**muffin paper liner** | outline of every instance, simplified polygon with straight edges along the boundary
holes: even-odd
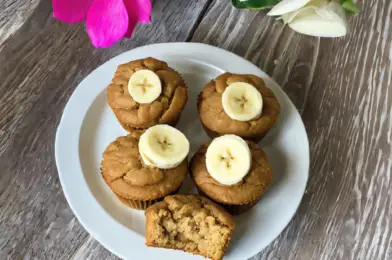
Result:
[[[123,128],[133,136],[136,137],[140,137],[144,132],[144,131],[148,129],[148,127],[146,128],[136,128],[132,126],[127,124],[123,124],[120,120],[117,119],[117,120]],[[174,121],[164,123],[174,127],[177,125],[181,117],[181,114],[183,113],[179,113],[177,117]]]
[[[201,190],[197,187],[197,189],[200,195],[205,197],[208,198],[214,202],[218,204],[228,211],[231,215],[239,215],[247,211],[253,207],[255,205],[256,205],[260,198],[257,199],[257,200],[244,204],[240,205],[230,204],[226,204],[219,202],[216,201],[212,198],[207,195]]]
[[[163,196],[159,198],[152,200],[134,200],[125,198],[113,192],[121,202],[127,206],[128,206],[135,209],[144,210],[148,208],[150,206],[154,204],[163,200],[165,196],[177,194],[182,185],[177,189],[177,190],[169,194]]]
[[[225,135],[223,134],[219,134],[219,133],[214,131],[210,129],[206,126],[205,126],[203,122],[201,122],[204,130],[208,136],[212,139],[213,139],[222,135]],[[251,141],[255,143],[257,143],[261,141],[261,139],[266,135],[260,135],[260,136],[249,138],[251,137],[239,136],[246,140]]]
[[[139,200],[133,200],[124,198],[116,194],[117,198],[124,204],[129,207],[141,210],[143,210],[147,208],[157,202],[161,201],[164,197],[158,199],[152,200],[143,201]]]
[[[220,203],[220,205],[222,205],[230,214],[235,215],[239,215],[249,210],[254,206],[257,204],[258,200],[255,201],[247,204],[241,205],[224,204]]]

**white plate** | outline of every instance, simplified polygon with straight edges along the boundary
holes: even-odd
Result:
[[[189,99],[178,127],[191,141],[191,156],[201,144],[209,139],[204,132],[198,118],[196,106],[197,96],[206,83],[225,71],[237,73],[248,73],[257,75],[265,79],[267,86],[273,90],[281,105],[281,115],[275,126],[259,145],[268,153],[274,172],[274,183],[253,209],[236,218],[237,228],[225,259],[246,259],[258,253],[279,235],[294,215],[304,193],[308,177],[309,159],[308,141],[305,129],[297,110],[286,95],[276,83],[257,67],[240,57],[219,48],[197,43],[166,43],[146,46],[131,50],[110,60],[95,70],[81,82],[72,95],[65,108],[57,131],[55,145],[55,156],[60,180],[67,200],[76,217],[88,232],[105,247],[120,257],[126,259],[202,259],[201,257],[173,250],[149,248],[144,245],[145,222],[143,212],[128,208],[120,203],[103,181],[100,172],[100,163],[102,154],[107,145],[117,137],[126,134],[116,119],[106,101],[105,89],[110,82],[118,65],[132,60],[150,56],[167,61],[171,66],[182,74],[188,85]],[[193,191],[194,187],[188,178],[182,188],[184,192]]]

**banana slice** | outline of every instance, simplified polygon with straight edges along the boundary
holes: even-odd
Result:
[[[151,166],[163,169],[169,169],[177,167],[187,156],[189,152],[190,146],[189,142],[185,136],[185,135],[175,128],[168,125],[156,125],[146,130],[141,136],[139,140],[139,152],[145,164]]]
[[[220,183],[226,185],[232,185],[241,181],[248,172],[251,166],[251,152],[246,142],[241,138],[235,135],[224,135],[213,140],[209,146],[206,153],[206,162],[207,170],[214,179]]]
[[[248,121],[258,117],[262,113],[263,101],[262,97],[259,91],[253,86],[247,83],[243,82],[238,82],[230,84],[223,93],[222,98],[222,102],[223,108],[225,112],[230,118],[241,121]]]
[[[156,167],[152,161],[146,156],[142,150],[141,148],[140,150],[140,144],[139,146],[139,154],[140,154],[143,161],[147,166]]]
[[[131,77],[128,83],[128,90],[133,99],[137,102],[143,104],[152,102],[157,99],[160,95],[162,91],[162,87],[160,79],[157,74],[150,70],[137,70]]]

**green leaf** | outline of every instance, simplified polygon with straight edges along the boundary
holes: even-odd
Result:
[[[355,14],[360,12],[360,8],[358,8],[354,2],[352,1],[354,0],[342,0],[341,3],[342,7],[348,11],[352,13],[356,13]]]
[[[272,7],[273,6],[280,2],[282,0],[241,0],[243,1],[237,0],[232,0],[232,4],[237,8],[245,8],[253,10],[260,10]]]

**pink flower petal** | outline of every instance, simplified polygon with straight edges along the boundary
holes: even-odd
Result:
[[[86,18],[88,10],[93,0],[52,0],[53,14],[54,18],[55,18],[63,22],[70,23],[75,23],[83,21]]]
[[[95,0],[88,11],[86,25],[88,34],[91,40],[92,44],[96,47],[108,47],[114,43],[122,38],[127,31],[129,19],[128,18],[128,14],[124,4],[122,0]]]
[[[129,16],[128,30],[127,31],[123,37],[128,38],[130,38],[132,35],[137,23],[138,22],[136,18],[132,16]]]
[[[138,2],[140,7],[138,15],[138,19],[140,23],[150,23],[151,21],[151,17],[152,5],[150,0],[137,0],[134,2]]]
[[[149,0],[123,0],[128,12],[129,19],[129,23],[128,30],[124,37],[128,37],[127,38],[131,37],[137,22],[144,23],[150,23],[151,21],[151,12],[152,8],[151,1]]]

